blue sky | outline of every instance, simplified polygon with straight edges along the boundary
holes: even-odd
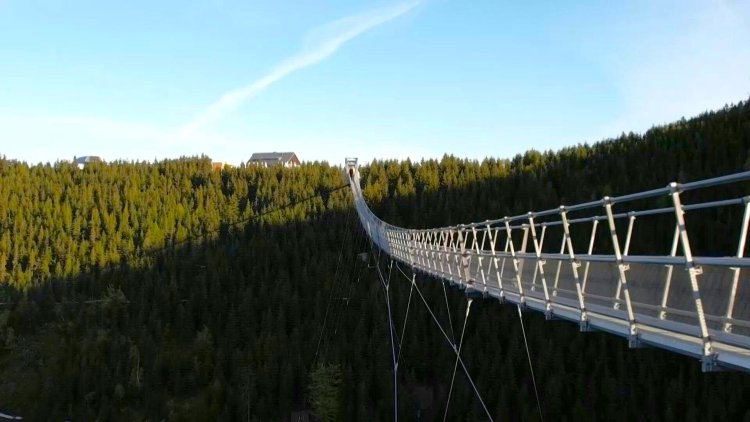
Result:
[[[341,163],[346,155],[367,159],[441,157],[445,152],[471,158],[508,157],[531,148],[545,150],[615,136],[624,131],[636,131],[750,98],[750,2],[734,0],[550,1],[455,0],[325,1],[148,1],[0,0],[0,154],[32,162],[72,159],[73,155],[100,155],[107,159],[151,159],[204,153],[217,160],[238,163],[257,151],[296,151],[302,159]]]

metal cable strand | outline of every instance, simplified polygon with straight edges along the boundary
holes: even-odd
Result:
[[[389,327],[389,332],[391,344],[393,371],[394,393],[394,421],[398,422],[398,364],[396,358],[394,337],[392,317],[389,295],[389,286],[391,274],[392,274],[393,260],[391,260],[391,264],[389,268],[388,281],[386,282],[380,269],[379,260],[376,263],[377,273],[383,286],[388,313]]]
[[[401,272],[414,286],[417,292],[432,318],[447,342],[448,342],[454,352],[457,356],[457,359],[461,366],[475,393],[487,415],[487,416],[490,421],[494,421],[481,396],[475,384],[454,344],[453,344],[437,318],[430,307],[413,278],[409,278],[402,270]],[[401,268],[397,265],[397,267]]]
[[[348,311],[350,303],[353,299],[352,292],[357,285],[358,285],[361,278],[362,270],[361,265],[358,272],[357,271],[356,281],[351,281],[349,284],[349,290],[347,294],[346,301],[346,305],[342,312],[342,313],[346,313]],[[334,337],[337,333],[339,321],[342,318],[338,318],[335,326]],[[342,297],[342,302],[344,299]],[[351,279],[354,280],[354,278]]]
[[[450,326],[451,334],[454,342],[455,344],[455,332],[453,326],[449,303],[448,301],[446,288],[444,283],[441,283],[443,290],[448,316]]]
[[[339,256],[336,269],[334,275],[334,283],[331,288],[331,291],[326,309],[323,323],[317,344],[315,353],[313,361],[313,366],[317,363],[318,355],[325,330],[327,325],[327,321],[330,309],[330,307],[338,277],[339,268],[341,263],[343,252],[343,248],[345,241],[351,231],[347,230],[340,246]],[[351,208],[349,208],[347,212],[347,216],[345,226],[348,226],[350,215],[351,217]]]
[[[413,284],[410,288],[406,311],[404,319],[404,322],[402,326],[402,333],[400,338],[398,351],[397,362],[398,364],[400,361],[401,352],[402,348],[402,344],[405,334],[406,325],[408,318],[411,300],[414,287],[413,288]]]
[[[528,345],[523,322],[522,317],[522,313],[520,303],[517,307],[519,318],[526,350],[529,366],[532,378],[532,381],[536,398],[540,419],[543,422],[543,416],[542,409],[537,387]]]
[[[458,357],[455,362],[452,377],[448,396],[446,402],[443,421],[446,421],[453,387],[455,379],[455,375],[457,370],[458,364]],[[466,325],[469,315],[472,303],[472,299],[468,299],[468,301],[465,318],[462,329],[458,350],[457,357],[460,356]]]
[[[351,268],[351,272],[346,277],[349,287],[346,299],[346,306],[341,306],[338,313],[334,314],[334,320],[335,322],[333,335],[336,336],[341,320],[341,315],[347,312],[352,298],[352,290],[355,284],[354,280],[355,272],[357,266],[357,258],[355,256],[346,267]],[[362,239],[360,236],[359,240],[351,250],[359,251],[362,245]],[[358,283],[361,276],[362,269],[361,265],[356,275],[356,283]],[[342,295],[339,299],[343,302],[344,298]],[[343,295],[344,286],[342,287],[341,291]],[[350,265],[352,260],[354,265]]]

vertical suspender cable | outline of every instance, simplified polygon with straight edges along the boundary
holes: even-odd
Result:
[[[408,296],[407,306],[404,319],[404,322],[402,326],[402,332],[401,336],[399,340],[398,355],[396,361],[398,363],[400,362],[400,358],[401,354],[403,340],[405,335],[406,324],[408,320],[408,317],[410,308],[410,304],[414,287],[413,288],[413,284],[410,288],[409,297]]]
[[[465,318],[462,329],[458,348],[457,357],[454,366],[450,387],[448,396],[447,398],[443,421],[446,421],[453,387],[455,379],[455,376],[459,362],[460,355],[464,336],[465,332],[466,324],[468,320],[472,302],[472,299],[468,299],[468,300]]]
[[[379,265],[379,261],[376,261],[376,266],[377,272],[384,290],[385,297],[388,314],[389,334],[390,338],[392,355],[393,375],[394,407],[394,421],[398,422],[398,364],[396,359],[394,335],[389,291],[389,286],[393,265],[393,259],[390,262],[388,277],[388,281],[385,280],[382,273]]]
[[[441,283],[444,295],[448,316],[450,327],[452,337],[453,339],[454,344],[455,342],[455,332],[453,326],[451,313],[446,291],[445,284]]]
[[[350,274],[346,277],[349,288],[347,293],[346,306],[342,306],[338,314],[334,314],[333,319],[335,322],[333,335],[336,336],[341,320],[341,314],[347,311],[352,298],[352,290],[359,281],[362,273],[363,267],[359,265],[359,269],[356,274],[356,281],[353,282],[357,265],[355,257],[354,265],[351,265],[352,270]],[[359,251],[363,243],[363,239],[361,236],[359,240],[351,250],[355,251]],[[343,295],[340,299],[343,301]],[[342,291],[347,287],[343,287]]]
[[[461,366],[468,380],[490,421],[494,420],[486,406],[474,382],[456,348],[454,344],[450,339],[429,305],[415,282],[415,277],[409,278],[397,264],[398,269],[404,276],[408,280],[412,283],[420,298],[440,331],[453,350],[457,355],[457,359]]]
[[[532,381],[537,403],[537,405],[541,421],[543,421],[543,416],[541,404],[539,397],[537,386],[533,369],[532,361],[530,355],[529,349],[522,318],[522,313],[520,304],[518,304],[517,307],[519,318],[528,360]]]
[[[339,270],[343,254],[343,249],[345,241],[351,230],[346,230],[344,239],[342,239],[335,273],[333,283],[329,297],[323,323],[317,344],[313,362],[313,366],[317,363],[318,355],[326,328],[330,307],[333,297],[335,288],[337,284]],[[348,208],[345,227],[348,227],[351,214],[351,207]]]

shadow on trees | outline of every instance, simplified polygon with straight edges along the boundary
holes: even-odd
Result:
[[[20,413],[28,419],[121,420],[252,420],[288,418],[291,411],[308,408],[307,388],[315,361],[339,364],[343,375],[341,413],[345,420],[385,420],[392,416],[391,356],[383,292],[375,271],[357,258],[358,253],[371,250],[352,208],[311,215],[306,219],[277,224],[253,223],[234,230],[225,225],[214,237],[158,251],[139,269],[124,261],[115,268],[95,269],[68,279],[53,279],[28,292],[9,292],[11,304],[0,311],[0,332],[6,348],[0,353],[0,410]],[[629,419],[646,413],[655,419],[750,418],[744,399],[750,392],[748,375],[737,373],[701,374],[698,362],[660,350],[628,350],[625,340],[599,333],[579,334],[577,326],[532,313],[523,314],[545,418],[578,420]],[[475,301],[468,323],[462,355],[488,407],[497,420],[538,419],[527,360],[516,310],[491,300]],[[409,283],[394,266],[389,273],[387,259],[380,257],[381,270],[392,282],[390,291],[397,338],[402,344],[399,368],[399,411],[406,420],[431,420],[442,415],[455,357],[416,295],[408,303]],[[389,187],[387,196],[372,204],[376,213],[388,222],[407,227],[440,226],[526,212],[520,192],[535,192],[540,209],[611,193],[603,190],[564,197],[529,185],[527,179],[492,178],[454,188],[418,189],[401,196]],[[445,299],[441,284],[418,276],[420,288],[450,335],[459,335],[467,302],[461,292],[449,290]],[[480,420],[485,416],[463,375],[458,373],[448,414],[454,420]],[[641,240],[663,251],[662,238],[670,238],[672,227],[653,224]],[[410,313],[404,329],[407,305]]]
[[[318,362],[338,365],[343,385],[339,413],[346,420],[388,420],[392,414],[391,352],[383,289],[373,269],[356,259],[358,253],[370,249],[350,205],[338,200],[297,214],[291,212],[233,229],[222,227],[214,238],[198,239],[154,254],[147,259],[128,259],[112,268],[90,268],[72,278],[49,280],[25,292],[4,290],[0,312],[0,410],[20,414],[30,420],[261,420],[289,418],[290,411],[307,409],[309,374]],[[392,224],[415,228],[479,221],[582,202],[750,169],[750,104],[746,102],[692,119],[589,146],[580,145],[555,152],[530,151],[511,160],[464,161],[451,156],[420,162],[377,161],[362,168],[364,193],[377,215]],[[625,340],[600,333],[579,334],[577,326],[530,313],[524,316],[545,419],[578,420],[686,419],[748,420],[749,376],[740,372],[701,374],[698,362],[657,349],[628,350]],[[484,299],[473,304],[462,353],[480,392],[496,420],[534,420],[538,418],[526,354],[515,309]],[[380,266],[389,279],[396,335],[402,347],[399,368],[399,412],[405,420],[432,420],[442,415],[455,357],[421,303],[408,300],[410,283],[381,255]],[[315,167],[275,172],[237,169],[233,178],[211,173],[206,159],[200,166],[178,162],[118,168],[106,177],[130,178],[139,171],[155,196],[175,187],[181,195],[191,195],[203,184],[221,188],[210,203],[219,208],[236,180],[244,187],[230,211],[247,211],[247,206],[263,207],[290,196],[332,185],[336,170],[320,165],[330,177],[321,179]],[[687,219],[697,255],[730,256],[736,241],[739,211],[730,209]],[[451,336],[458,335],[467,303],[464,296],[431,280],[418,278],[425,297]],[[632,253],[667,254],[674,224],[669,215],[635,222]],[[464,377],[458,373],[449,411],[450,420],[481,420],[485,416]],[[749,195],[745,184],[685,196],[685,203]],[[113,182],[92,173],[65,172],[58,180],[70,187]],[[587,242],[588,227],[573,229],[575,250]],[[633,207],[669,206],[668,198],[662,197]],[[556,251],[559,240],[551,231],[544,251]],[[44,167],[38,176],[43,181],[59,169]],[[612,247],[603,233],[596,248]],[[191,230],[214,220],[204,217]],[[127,186],[135,193],[141,188],[134,182]]]

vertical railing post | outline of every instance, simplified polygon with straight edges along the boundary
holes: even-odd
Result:
[[[478,266],[481,272],[482,276],[482,281],[484,285],[484,291],[485,297],[488,293],[487,280],[489,277],[489,272],[491,265],[488,265],[487,270],[485,272],[483,265],[485,246],[489,231],[489,229],[485,229],[483,234],[481,244],[478,251],[479,255],[479,262]]]
[[[669,185],[670,193],[672,200],[677,224],[680,234],[680,242],[685,260],[685,267],[689,277],[703,345],[703,351],[702,368],[705,372],[714,369],[715,364],[714,360],[715,356],[709,334],[702,303],[698,281],[698,275],[702,274],[701,268],[695,265],[692,254],[687,230],[685,225],[684,212],[680,199],[680,192],[679,185],[674,182]]]
[[[659,318],[663,320],[666,319],[667,313],[667,305],[674,268],[673,264],[666,265],[667,271],[665,279],[665,283],[660,306]],[[680,230],[678,224],[675,224],[675,228],[673,236],[672,245],[670,251],[670,256],[675,258],[679,242],[679,236]]]
[[[389,255],[393,256],[393,250],[391,247],[391,233],[388,231],[385,232],[386,243],[388,244],[388,248],[390,252]]]
[[[484,258],[482,255],[486,241],[487,234],[485,230],[482,237],[481,244],[478,240],[476,226],[472,226],[473,238],[474,236],[473,248],[477,256],[477,270],[481,277],[483,285],[483,292],[486,293],[487,291],[487,286],[485,274],[483,267],[483,262]]]
[[[438,269],[438,264],[440,257],[440,252],[439,250],[441,242],[439,236],[439,231],[435,230],[431,230],[432,234],[432,256],[434,271],[436,275],[439,275],[440,273]]]
[[[412,262],[410,242],[410,234],[408,230],[405,230],[402,234],[402,248],[406,263],[411,266]]]
[[[614,253],[619,274],[619,283],[622,287],[622,291],[624,295],[626,304],[626,310],[629,327],[629,347],[639,347],[638,331],[633,311],[627,284],[627,280],[626,273],[629,268],[624,262],[620,247],[612,210],[612,199],[606,196],[603,200],[604,207],[606,211]]]
[[[388,233],[388,243],[390,243],[391,247],[391,251],[392,251],[395,258],[398,258],[400,251],[399,252],[398,236],[398,232],[397,232],[393,230],[389,230]]]
[[[410,265],[414,268],[416,267],[417,263],[417,256],[415,256],[417,252],[416,249],[416,234],[414,230],[410,230],[409,232],[410,254]]]
[[[590,240],[587,252],[587,256],[591,256],[592,254],[595,240],[596,236],[596,232],[599,221],[600,220],[594,219],[593,222]],[[587,261],[585,266],[583,279],[582,286],[582,294],[586,295],[585,294],[588,278],[589,270],[591,262]]]
[[[531,292],[536,291],[536,278],[538,271],[539,273],[539,268],[535,266],[534,267],[534,275],[531,279]],[[541,239],[539,243],[543,249],[544,247],[544,236],[547,232],[547,226],[542,226],[542,232]]]
[[[455,276],[452,280],[456,283],[460,283],[460,261],[459,261],[460,237],[457,225],[456,227],[454,227],[451,241],[452,249],[452,255],[453,267],[456,269]]]
[[[502,264],[500,270],[499,279],[501,280],[502,279],[504,275],[504,270],[506,261],[508,252],[509,254],[510,242],[510,238],[506,236],[506,240],[505,245],[503,251],[504,254]],[[500,229],[499,227],[496,231],[496,237],[499,235]]]
[[[504,222],[506,229],[507,236],[509,240],[509,246],[514,268],[515,269],[516,277],[519,299],[518,304],[524,307],[525,303],[525,299],[523,291],[522,280],[521,275],[521,271],[518,258],[515,252],[515,249],[508,217],[504,217]],[[523,239],[526,239],[526,233]]]
[[[490,242],[490,247],[494,266],[500,292],[499,295],[500,295],[499,299],[501,303],[505,300],[501,274],[498,268],[498,259],[496,253],[496,243],[498,236],[498,230],[493,237],[492,232],[491,226],[487,223],[486,227]]]
[[[406,234],[404,230],[399,233],[399,243],[401,259],[403,262],[408,263],[408,262],[405,245],[405,238]]]
[[[448,243],[450,239],[450,230],[443,229],[443,261],[448,268],[448,274],[450,275],[451,266],[448,253]],[[443,273],[446,273],[445,269],[443,269]],[[441,266],[442,269],[442,263]]]
[[[434,274],[436,269],[436,264],[434,260],[433,243],[434,233],[430,230],[425,230],[425,234],[427,254],[427,267],[429,272]]]
[[[410,264],[409,258],[408,255],[408,245],[406,244],[407,240],[408,232],[404,230],[405,231],[401,231],[400,236],[400,244],[402,259],[404,263]]]
[[[523,225],[523,234],[520,251],[519,252],[523,254],[526,254],[529,234],[529,228],[525,225]],[[525,258],[521,258],[524,259],[519,261],[519,271],[523,272],[523,268],[525,263]]]
[[[561,259],[558,263],[555,276],[552,295],[556,297],[562,265]],[[565,236],[563,236],[561,242],[560,250],[559,254],[562,255],[565,253],[566,245],[566,241]]]
[[[389,231],[389,235],[390,241],[392,245],[392,254],[394,258],[399,259],[400,259],[400,232],[393,230],[395,231]]]
[[[576,287],[579,304],[580,319],[579,322],[581,331],[588,331],[589,329],[588,320],[582,288],[579,278],[578,269],[581,264],[576,258],[573,247],[572,240],[570,234],[570,227],[565,207],[561,205],[560,212],[563,229],[563,236],[567,244],[567,248],[572,271]]]
[[[478,245],[478,238],[476,228],[473,224],[471,227],[472,237],[471,251],[474,252],[479,252]],[[477,263],[481,262],[481,258],[478,254],[477,257]],[[472,267],[468,267],[469,274],[471,274],[471,270],[469,269]]]
[[[440,271],[443,276],[445,274],[444,263],[444,259],[447,260],[447,258],[444,252],[446,247],[447,241],[447,234],[445,230],[440,230],[440,243],[438,249],[438,253],[440,265]]]
[[[535,266],[534,272],[533,276],[530,290],[533,291],[537,290],[536,289],[536,282],[538,271],[538,267]],[[543,245],[544,243],[547,226],[543,224],[540,239],[540,246],[543,250]]]
[[[411,230],[412,239],[413,255],[413,266],[418,269],[420,262],[420,253],[418,244],[419,240],[418,238],[419,236],[419,232],[415,230]]]
[[[455,261],[455,232],[452,227],[449,230],[449,237],[448,248],[446,248],[446,257],[448,269],[451,281],[455,281],[453,276],[453,272],[452,268],[453,268],[451,261]],[[450,260],[452,255],[454,259]],[[450,249],[450,253],[448,252]]]
[[[623,251],[623,256],[628,256],[632,233],[633,228],[634,224],[636,218],[633,212],[629,213],[627,232],[626,233],[626,239]],[[613,304],[614,309],[620,309],[621,284],[618,284],[615,299],[614,306]]]
[[[547,286],[544,270],[545,260],[542,259],[541,254],[541,248],[538,240],[537,239],[533,212],[528,213],[529,228],[531,235],[536,257],[536,265],[541,278],[545,301],[545,316],[548,320],[552,318],[552,308]]]
[[[460,248],[461,253],[459,259],[459,278],[463,284],[469,284],[469,275],[466,270],[467,266],[465,261],[467,252],[466,249],[466,244],[468,240],[468,236],[466,235],[466,231],[463,225],[459,225],[459,238],[458,240]]]
[[[728,302],[725,323],[723,328],[725,332],[732,332],[732,326],[731,321],[733,317],[733,313],[735,302],[736,294],[740,277],[741,267],[732,267],[733,275],[732,285]],[[744,257],[744,253],[748,231],[748,225],[750,221],[750,196],[742,198],[745,205],[736,256],[740,258]]]
[[[415,239],[415,243],[417,258],[416,257],[417,265],[421,271],[423,269],[423,264],[424,262],[422,246],[422,236],[423,236],[421,231],[414,231]]]

